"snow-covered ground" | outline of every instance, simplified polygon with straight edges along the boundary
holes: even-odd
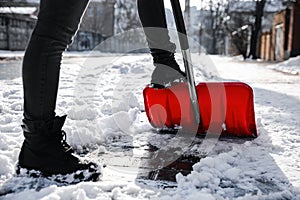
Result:
[[[143,199],[260,199],[300,199],[300,76],[289,72],[289,66],[293,67],[290,72],[300,69],[300,62],[290,65],[286,65],[284,74],[269,68],[274,67],[281,71],[280,64],[270,66],[263,63],[242,61],[238,59],[218,56],[193,56],[195,67],[196,82],[215,80],[230,81],[234,80],[246,82],[254,89],[255,97],[255,107],[259,137],[251,141],[231,140],[219,141],[208,155],[193,166],[193,171],[188,176],[177,174],[175,183],[145,180],[141,181],[137,179],[138,168],[128,169],[116,168],[109,165],[114,162],[129,162],[130,155],[138,155],[142,152],[132,152],[129,156],[124,152],[114,152],[113,156],[109,157],[110,144],[114,144],[116,138],[122,138],[116,142],[121,146],[141,146],[147,142],[162,148],[170,141],[167,135],[159,135],[154,133],[146,118],[143,105],[142,90],[149,81],[152,68],[150,56],[145,54],[131,55],[109,55],[98,57],[84,57],[68,58],[63,62],[61,70],[61,79],[57,105],[57,111],[58,115],[69,114],[64,128],[68,134],[68,141],[78,152],[108,165],[103,170],[103,177],[98,183],[84,182],[74,185],[63,186],[41,178],[15,177],[14,168],[23,138],[20,124],[22,117],[22,83],[20,77],[11,79],[0,76],[0,134],[0,199]],[[191,148],[197,153],[197,145]],[[86,149],[91,150],[86,154]]]

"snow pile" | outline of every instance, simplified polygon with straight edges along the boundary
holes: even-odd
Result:
[[[62,106],[60,112],[69,114],[65,128],[68,133],[68,142],[80,149],[84,146],[103,143],[107,138],[118,135],[122,135],[130,132],[137,117],[143,107],[143,101],[137,97],[141,95],[142,90],[136,88],[141,88],[145,86],[145,77],[149,76],[149,69],[145,70],[143,62],[148,63],[150,59],[138,59],[138,63],[142,62],[142,64],[135,64],[134,57],[131,59],[133,63],[124,62],[124,59],[119,59],[117,54],[106,61],[111,64],[107,66],[96,64],[104,58],[98,58],[90,57],[82,64],[86,67],[76,67],[66,64],[64,67],[68,73],[62,73],[61,77],[62,81],[59,93],[59,99],[58,104]],[[69,89],[74,85],[73,92],[63,92],[64,89]],[[70,74],[69,69],[75,77],[67,78]],[[97,66],[87,67],[91,63]],[[71,101],[65,99],[73,99]],[[127,81],[134,80],[135,76],[135,81]],[[132,92],[138,92],[138,94]]]
[[[300,56],[292,58],[291,58],[287,60],[276,65],[272,65],[268,67],[272,69],[273,69],[287,73],[289,73],[295,75],[300,75]]]
[[[273,145],[265,146],[268,142],[266,137],[262,136],[262,137],[253,142],[249,141],[242,144],[237,144],[224,142],[220,142],[210,156],[202,159],[198,163],[193,166],[193,170],[190,175],[185,176],[178,174],[176,178],[177,179],[178,187],[173,197],[166,196],[162,199],[183,199],[181,198],[192,199],[201,196],[205,199],[279,199],[294,199],[294,194],[296,191],[282,172],[274,162],[273,158],[268,154],[269,148]],[[224,145],[230,145],[230,148],[224,151]]]

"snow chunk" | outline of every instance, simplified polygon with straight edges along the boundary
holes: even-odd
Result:
[[[239,173],[240,175],[241,170],[237,168],[231,168],[224,172],[224,176],[229,179],[235,181],[239,178]]]
[[[87,197],[85,191],[82,189],[77,189],[79,190],[75,190],[73,193],[74,200],[75,199],[87,199]]]
[[[17,103],[13,103],[10,107],[11,107],[11,110],[18,111],[22,111],[23,109],[23,103],[21,102],[15,102]]]
[[[83,119],[91,120],[95,119],[99,114],[97,110],[93,107],[83,106],[75,107],[73,109],[68,111],[68,117],[74,120],[85,120]]]
[[[11,158],[10,160],[7,156],[3,155],[0,154],[0,164],[1,162],[0,171],[0,175],[5,175],[13,172],[14,168],[14,166],[11,162]]]
[[[138,100],[136,96],[131,92],[127,93],[126,93],[119,97],[115,97],[115,99],[112,106],[113,112],[126,111],[127,111],[132,108],[140,108],[140,105]]]
[[[94,144],[99,144],[102,142],[104,142],[107,137],[114,136],[118,134],[128,134],[133,135],[136,131],[134,126],[134,122],[137,118],[137,116],[139,109],[135,108],[131,109],[127,112],[124,111],[118,112],[110,116],[103,117],[101,118],[97,118],[93,120],[68,120],[65,129],[68,134],[68,140],[73,146],[77,146],[77,150],[81,151],[81,146],[84,146]],[[105,149],[102,150],[105,151]]]

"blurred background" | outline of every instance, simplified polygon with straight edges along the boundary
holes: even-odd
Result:
[[[261,59],[267,61],[282,61],[300,54],[300,0],[185,0],[181,0],[181,5],[183,10],[189,37],[194,41],[190,44],[201,44],[201,48],[197,45],[191,47],[192,52],[224,55],[231,56],[242,55],[244,59]],[[88,8],[84,16],[80,29],[68,49],[70,51],[86,51],[91,50],[101,42],[110,37],[126,31],[141,27],[136,6],[136,0],[91,0]],[[9,50],[13,51],[25,49],[29,38],[37,18],[39,4],[39,0],[0,0],[0,50]],[[132,37],[128,36],[128,39],[110,42],[105,51],[110,52],[123,52],[129,45],[141,43],[145,43],[144,35],[142,33],[140,37]],[[169,0],[165,0],[166,10],[166,15],[169,28],[175,29],[175,26]]]

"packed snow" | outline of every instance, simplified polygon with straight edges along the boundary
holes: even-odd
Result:
[[[150,125],[145,115],[143,103],[142,90],[149,81],[151,72],[153,68],[150,55],[144,54],[113,55],[102,55],[89,57],[84,55],[65,59],[62,63],[60,85],[57,103],[57,115],[69,114],[64,129],[68,134],[67,139],[77,152],[85,156],[107,165],[103,170],[103,176],[99,182],[84,182],[74,185],[62,185],[42,178],[20,177],[15,175],[14,168],[23,139],[20,123],[22,119],[23,102],[21,77],[13,78],[6,78],[1,75],[0,87],[0,199],[115,199],[160,199],[164,200],[199,199],[252,199],[258,200],[265,199],[300,199],[300,88],[300,76],[292,72],[300,69],[300,63],[291,59],[289,64],[275,64],[271,66],[277,70],[270,69],[270,64],[255,62],[243,61],[236,58],[223,57],[219,56],[193,55],[193,61],[195,68],[196,82],[204,81],[242,81],[247,83],[254,89],[255,99],[255,107],[259,137],[253,140],[227,139],[219,141],[207,155],[194,165],[191,173],[185,176],[180,173],[176,175],[176,183],[136,179],[138,169],[115,168],[109,165],[114,162],[130,162],[128,157],[141,154],[133,149],[131,154],[126,156],[124,148],[109,157],[110,147],[116,138],[121,138],[117,144],[121,146],[140,146],[144,143],[150,143],[159,148],[166,147],[171,139],[170,135],[157,134]],[[196,155],[202,153],[198,150],[202,145],[196,144],[188,150]],[[280,73],[283,66],[294,66],[290,73]],[[179,53],[176,57],[182,65]],[[101,155],[108,156],[104,161]],[[0,74],[6,69],[1,68]],[[114,155],[121,155],[117,159]]]

